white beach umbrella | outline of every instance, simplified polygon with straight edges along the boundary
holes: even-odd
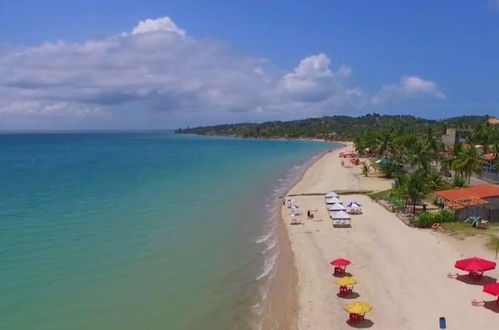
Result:
[[[347,209],[344,206],[338,203],[334,203],[336,204],[328,205],[327,207],[329,211],[344,211]]]
[[[325,198],[335,197],[338,198],[339,196],[338,194],[333,191],[331,191],[325,194]]]
[[[331,212],[330,215],[331,219],[336,220],[350,220],[351,218],[351,216],[345,212],[343,211],[340,211],[336,212]]]
[[[331,198],[326,198],[326,204],[342,204],[342,203],[339,198],[335,197],[329,197]]]

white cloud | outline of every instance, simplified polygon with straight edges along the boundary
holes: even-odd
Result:
[[[162,17],[164,18],[152,19],[147,19],[143,21],[140,21],[138,25],[132,30],[132,34],[134,35],[152,32],[160,32],[158,31],[167,32],[173,32],[183,36],[186,34],[184,30],[178,28],[174,22],[168,17]]]
[[[432,81],[423,79],[416,76],[404,76],[401,80],[399,84],[391,84],[383,86],[378,94],[373,97],[371,101],[373,105],[379,105],[388,102],[398,102],[410,99],[419,98],[429,98],[446,99],[444,93],[440,91],[436,84]]]
[[[288,119],[347,112],[368,107],[370,98],[360,87],[352,87],[349,80],[352,70],[344,65],[334,69],[328,56],[324,54],[311,55],[302,60],[292,72],[280,73],[266,60],[234,53],[224,44],[215,40],[199,40],[191,37],[168,17],[143,20],[128,33],[77,43],[60,42],[46,43],[35,47],[0,45],[0,129],[37,128],[43,123],[46,127],[109,127],[170,127],[232,121]],[[376,99],[385,100],[391,94],[410,95],[430,94],[442,98],[434,83],[414,77],[404,77],[400,85],[385,86]]]
[[[324,54],[319,54],[310,56],[302,60],[293,72],[284,75],[281,79],[278,86],[281,96],[292,101],[297,107],[310,108],[306,103],[313,103],[316,110],[326,110],[327,106],[331,109],[344,109],[355,104],[362,105],[364,96],[363,92],[358,89],[350,89],[347,85],[347,79],[351,72],[350,68],[346,67],[342,67],[335,73],[331,68],[331,60]],[[352,102],[354,98],[357,102]]]

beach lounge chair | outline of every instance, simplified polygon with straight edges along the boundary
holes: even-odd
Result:
[[[477,228],[482,229],[486,229],[488,226],[488,221],[486,220],[480,220],[477,224]]]

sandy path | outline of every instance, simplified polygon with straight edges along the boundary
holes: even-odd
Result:
[[[322,196],[299,196],[293,198],[305,214],[302,218],[303,225],[289,225],[289,209],[283,208],[282,213],[291,242],[298,274],[298,298],[299,302],[298,329],[352,329],[346,322],[348,315],[342,309],[347,302],[359,300],[371,303],[375,307],[366,317],[365,325],[375,329],[438,329],[438,317],[443,316],[447,318],[447,329],[499,329],[499,306],[494,310],[471,306],[471,299],[491,301],[495,298],[481,292],[481,286],[464,283],[455,279],[447,279],[447,272],[454,272],[453,263],[457,258],[477,255],[493,259],[494,255],[476,244],[470,245],[429,230],[421,230],[408,227],[392,214],[366,196],[360,195],[341,196],[343,202],[356,200],[362,203],[364,213],[352,217],[352,228],[332,228]],[[332,189],[387,189],[391,182],[381,179],[358,176],[359,168],[341,168],[337,150],[321,158],[307,171],[301,181],[291,189],[290,194],[325,192]],[[336,257],[346,257],[354,263],[347,269],[360,281],[354,290],[360,294],[356,299],[339,298],[329,262]],[[315,219],[323,221],[306,220],[307,209],[317,209]],[[497,270],[488,273],[491,277],[498,278],[499,274]]]

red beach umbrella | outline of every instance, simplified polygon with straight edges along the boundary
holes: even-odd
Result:
[[[499,296],[499,283],[491,283],[493,284],[488,284],[484,285],[483,289],[483,293],[484,292],[488,293],[492,295]]]
[[[491,283],[493,284],[488,284],[484,285],[483,289],[484,290],[482,291],[495,296],[498,296],[498,298],[497,302],[499,303],[499,283]]]
[[[341,258],[339,258],[330,262],[330,263],[332,266],[341,267],[345,267],[351,264],[351,262],[349,260]]]
[[[496,263],[491,261],[480,258],[474,257],[472,258],[464,259],[456,261],[455,266],[457,268],[465,271],[472,272],[482,272],[491,270],[495,269],[496,265]]]

